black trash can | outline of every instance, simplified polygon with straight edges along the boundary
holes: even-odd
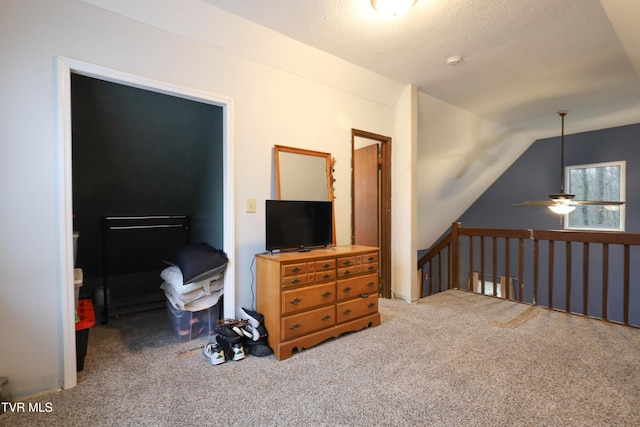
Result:
[[[92,300],[88,299],[82,299],[78,301],[77,315],[79,319],[77,320],[75,325],[76,333],[76,352],[77,372],[82,371],[84,367],[84,361],[87,351],[88,341],[90,328],[95,325],[95,315],[93,307]]]

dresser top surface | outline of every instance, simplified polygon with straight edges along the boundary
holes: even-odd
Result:
[[[306,252],[299,252],[295,251],[287,252],[282,252],[273,254],[267,253],[262,253],[255,256],[258,258],[262,258],[280,262],[281,261],[301,261],[309,259],[328,258],[330,257],[356,255],[379,250],[375,247],[358,245],[340,245],[338,246],[330,247],[326,248],[312,249]]]

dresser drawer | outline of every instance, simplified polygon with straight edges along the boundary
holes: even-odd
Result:
[[[281,299],[282,314],[287,314],[321,305],[332,303],[336,301],[335,282],[331,282],[323,284],[310,286],[282,292],[282,301]]]
[[[370,294],[378,292],[378,278],[377,274],[369,274],[371,275],[360,276],[349,279],[340,280],[337,284],[337,300],[340,301],[346,299],[357,297],[363,294]]]
[[[335,325],[335,306],[332,305],[327,307],[321,308],[282,318],[281,340],[285,341],[294,338],[322,329]]]
[[[358,264],[361,264],[361,256],[350,256],[348,257],[341,257],[337,259],[337,266],[338,268],[353,267]]]
[[[364,254],[360,257],[362,257],[362,262],[363,264],[370,263],[378,263],[378,253],[376,252],[374,253]]]
[[[310,283],[313,282],[317,282],[334,281],[336,277],[336,273],[335,269],[331,270],[319,271],[313,273],[309,273],[308,275],[308,279]]]
[[[336,260],[334,259],[327,259],[329,260],[318,261],[314,263],[309,263],[314,265],[314,271],[316,272],[329,271],[335,271],[336,265]]]
[[[376,273],[378,270],[378,263],[363,263],[361,268],[361,272],[366,274],[367,273]]]
[[[338,279],[351,277],[360,274],[362,271],[362,265],[355,265],[354,263],[354,265],[346,267],[338,268],[337,271],[337,277]]]
[[[378,298],[376,293],[365,297],[360,297],[337,304],[336,315],[337,323],[341,323],[367,315],[367,314],[376,313],[378,309]]]
[[[309,283],[309,277],[306,273],[301,275],[295,276],[291,276],[283,277],[282,280],[282,286],[286,287],[288,286],[301,285]]]
[[[286,264],[282,266],[282,277],[296,276],[307,273],[308,269],[308,263],[297,263],[295,264]]]

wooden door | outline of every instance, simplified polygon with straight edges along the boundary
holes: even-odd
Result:
[[[379,151],[379,146],[376,142],[365,147],[354,150],[354,161],[353,165],[354,183],[354,200],[353,204],[354,208],[354,243],[360,245],[380,247],[379,236],[379,169],[378,165]]]
[[[351,141],[352,147],[352,224],[352,243],[375,246],[379,247],[380,252],[379,265],[379,286],[380,296],[384,298],[391,298],[391,197],[391,137],[381,135],[353,128]],[[364,196],[363,192],[375,194],[375,202],[361,203],[360,199],[371,199]],[[360,148],[366,148],[373,144],[370,153],[365,154],[365,150],[357,153]],[[365,160],[368,156],[369,161]]]

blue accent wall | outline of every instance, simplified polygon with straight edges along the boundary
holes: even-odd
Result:
[[[515,228],[520,229],[561,229],[560,217],[543,206],[512,206],[512,204],[527,200],[546,200],[549,194],[560,192],[560,154],[561,144],[560,136],[536,141],[458,220],[465,227]],[[565,166],[626,160],[626,232],[640,233],[640,124],[626,126],[565,136]],[[612,247],[610,252],[608,317],[612,320],[622,321],[623,252],[621,248]],[[602,313],[602,270],[601,245],[591,245],[589,256],[589,315],[600,317]],[[572,243],[572,267],[571,311],[582,313],[582,246]],[[558,267],[554,268],[552,296],[553,306],[563,310],[565,306],[564,284],[566,280],[566,271],[563,265],[566,246],[556,244],[554,256]],[[639,248],[632,248],[630,323],[640,326],[640,273],[632,261],[640,259]],[[549,300],[547,261],[548,251],[547,245],[540,243],[540,260],[538,303],[547,305]],[[525,266],[524,282],[525,286],[524,298],[530,302],[533,297],[532,285],[533,275],[530,267]],[[468,242],[461,247],[463,271],[461,277],[468,277]],[[511,246],[511,276],[517,275],[517,245],[515,241]],[[474,270],[480,271],[478,243],[474,242]],[[525,257],[530,260],[532,255],[532,241],[526,241]],[[499,275],[504,274],[505,266],[498,264]],[[485,253],[491,254],[492,246],[485,246]],[[485,270],[490,273],[491,265],[485,264]],[[500,243],[499,253],[504,252]]]
[[[561,145],[559,137],[538,140],[497,180],[459,219],[463,226],[474,227],[553,229],[561,228],[559,216],[550,212],[547,207],[534,207],[512,206],[512,204],[527,200],[546,200],[549,194],[560,192],[560,153]],[[626,160],[626,232],[640,233],[640,124],[569,135],[565,135],[565,166]]]
[[[560,136],[534,142],[526,152],[480,197],[459,219],[463,226],[472,227],[520,228],[543,229],[561,229],[560,217],[552,213],[545,207],[535,207],[511,206],[512,204],[527,200],[546,200],[549,194],[560,192]],[[565,165],[574,165],[626,160],[626,232],[640,233],[640,124],[569,135],[565,135]]]

